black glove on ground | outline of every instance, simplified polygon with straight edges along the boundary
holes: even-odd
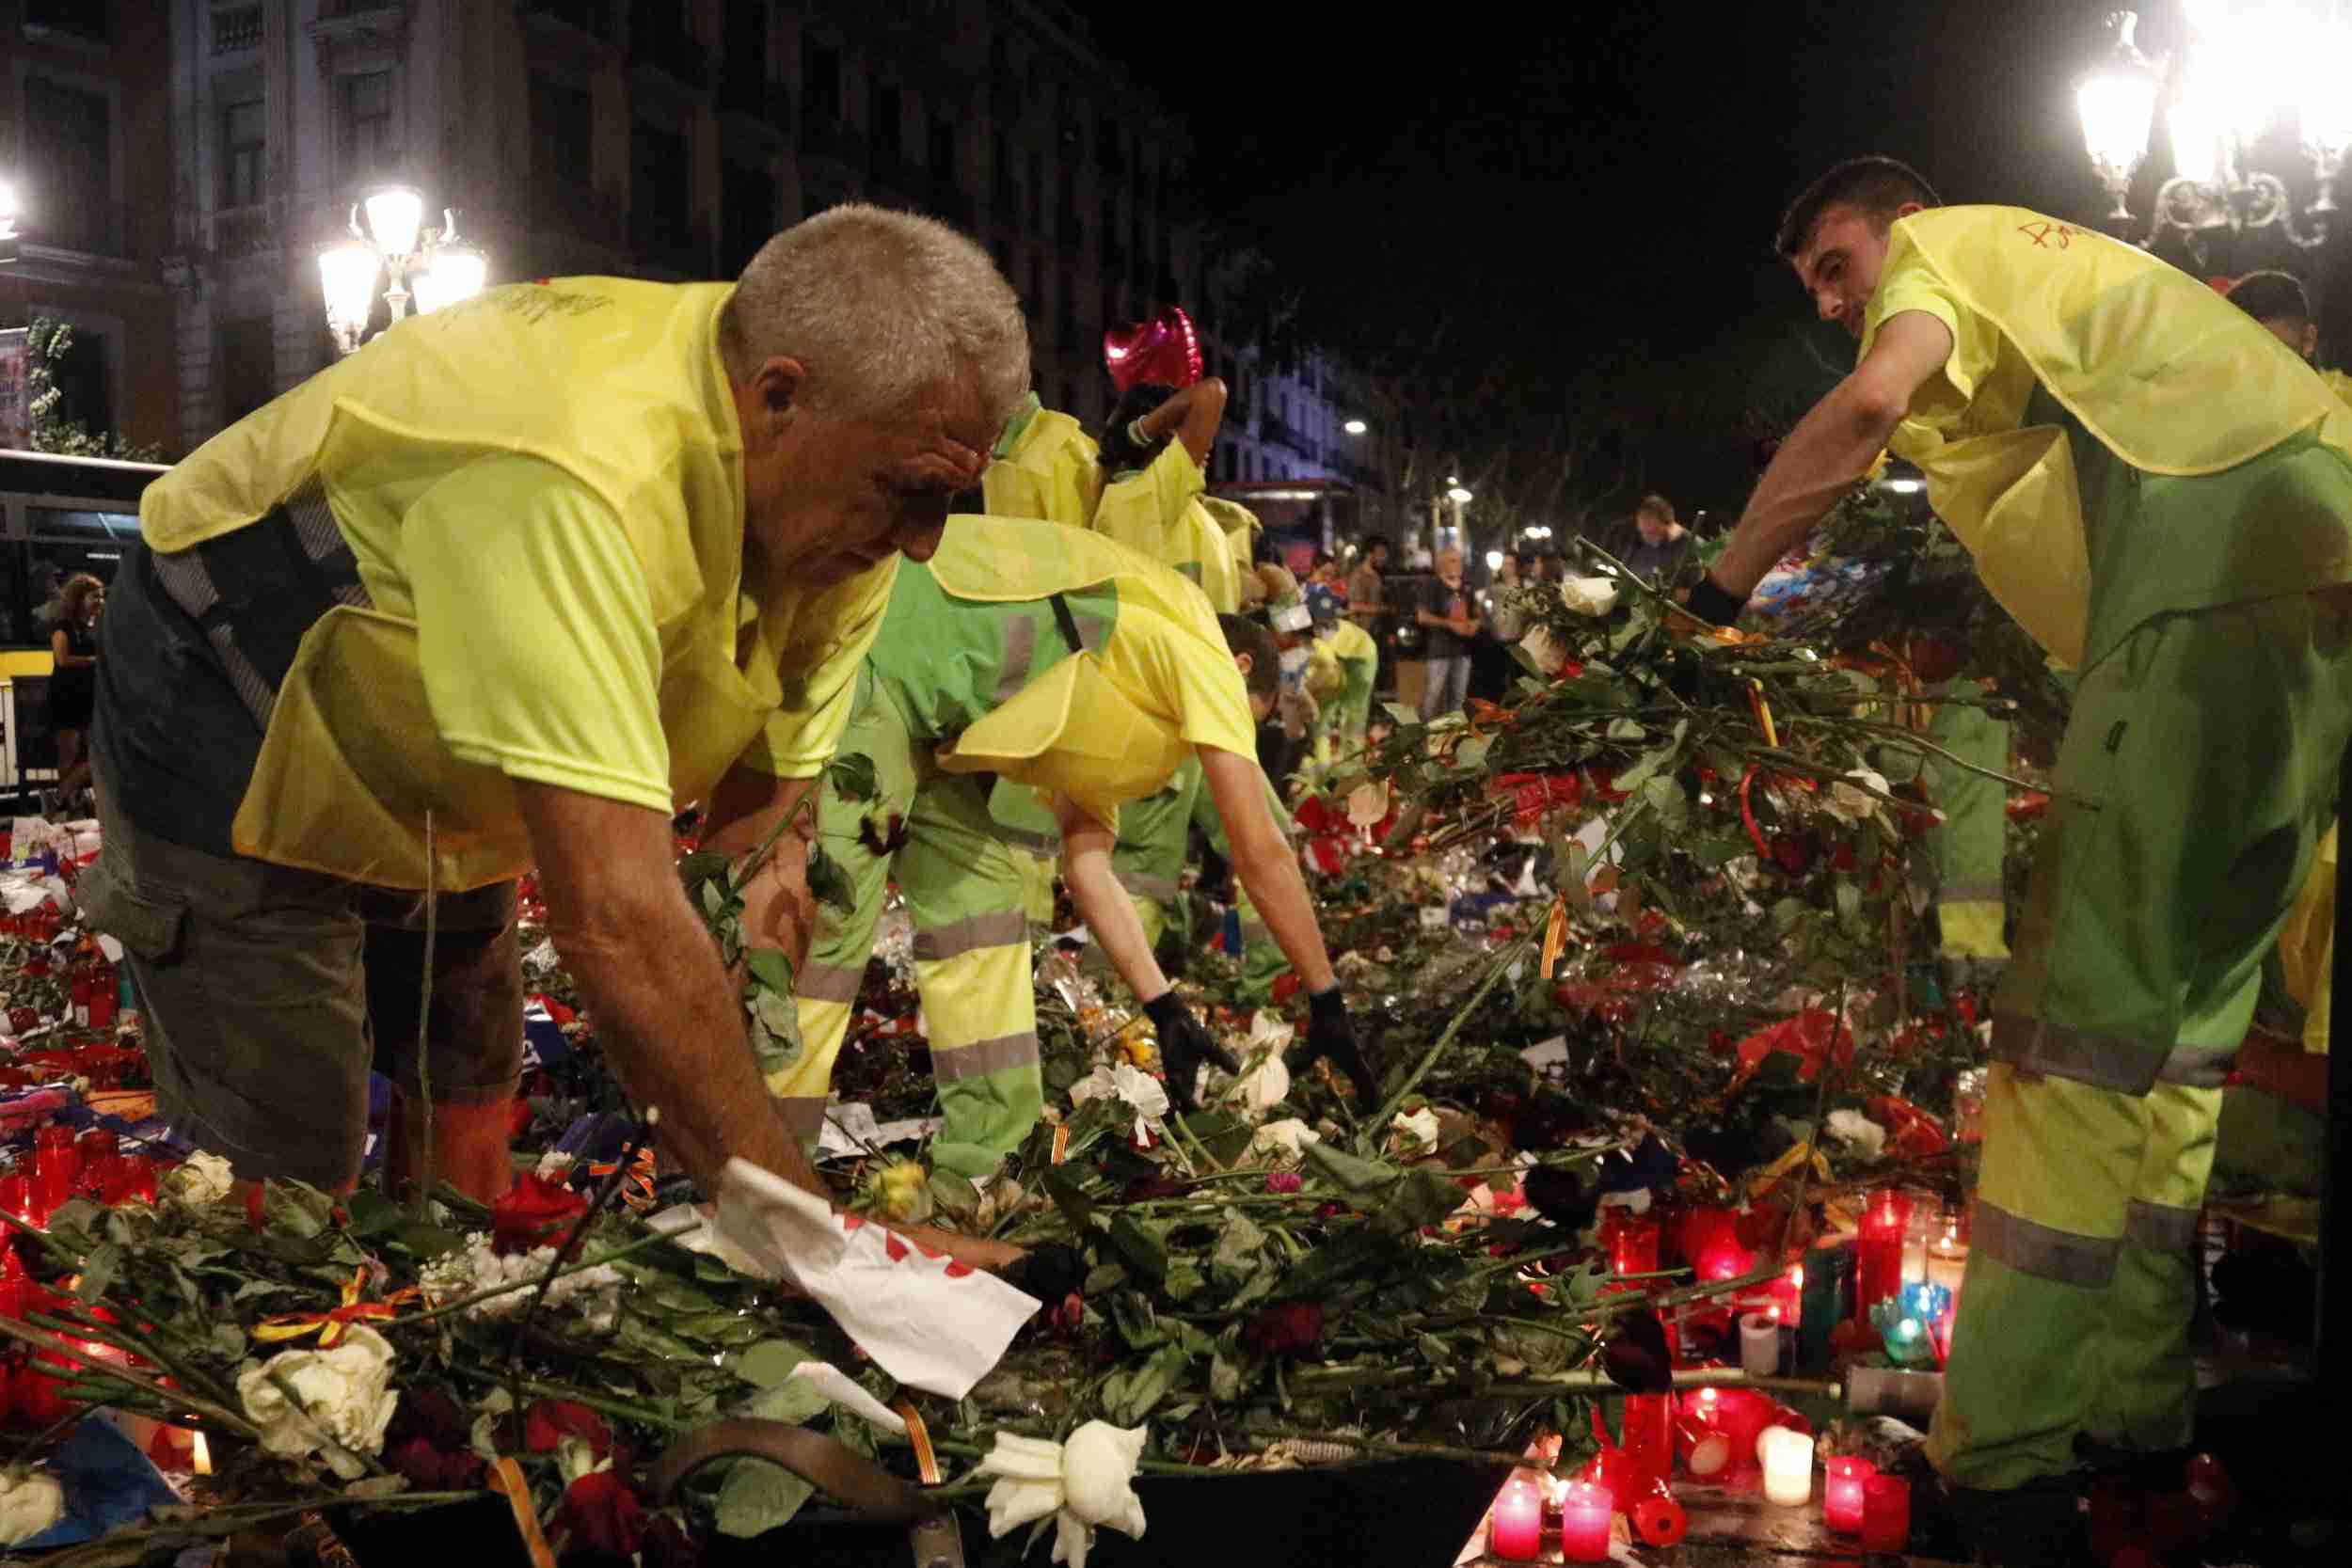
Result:
[[[1154,1027],[1171,1104],[1178,1110],[1189,1113],[1197,1108],[1195,1090],[1199,1066],[1203,1060],[1213,1062],[1229,1072],[1239,1072],[1241,1064],[1233,1053],[1217,1043],[1171,989],[1143,1007]]]

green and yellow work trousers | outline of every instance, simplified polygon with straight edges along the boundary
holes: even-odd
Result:
[[[2196,1400],[2188,1330],[2194,1304],[2196,1227],[2214,1151],[2223,1085],[2254,1008],[2261,969],[2335,813],[2337,770],[2352,722],[2352,626],[2315,597],[2296,595],[2151,617],[2085,672],[2057,764],[2050,818],[2014,956],[1996,998],[1980,1181],[1954,1339],[1929,1452],[1940,1471],[1968,1488],[2005,1489],[2074,1469],[2077,1436],[2127,1451],[2162,1451],[2190,1441]]]
[[[879,791],[871,800],[848,800],[828,790],[819,807],[819,834],[825,849],[846,874],[854,895],[850,911],[821,906],[809,957],[796,983],[803,1053],[769,1081],[790,1122],[804,1138],[814,1138],[821,1126],[833,1071],[844,1041],[890,881],[894,875],[913,915],[914,967],[944,1123],[931,1149],[934,1164],[976,1180],[986,1176],[1029,1134],[1043,1106],[1023,874],[989,810],[988,779],[940,772],[929,743],[916,742],[889,691],[861,675],[860,705],[838,745],[841,754],[864,754],[874,764]]]

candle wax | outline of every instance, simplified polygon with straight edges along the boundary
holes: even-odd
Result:
[[[1525,1481],[1515,1481],[1506,1485],[1491,1510],[1488,1535],[1489,1554],[1505,1560],[1533,1561],[1541,1554],[1542,1507],[1539,1490]]]
[[[1569,1483],[1563,1496],[1561,1521],[1562,1550],[1566,1560],[1574,1562],[1596,1562],[1609,1560],[1612,1519],[1614,1510],[1613,1493],[1603,1487],[1583,1481]]]
[[[1764,1490],[1768,1501],[1784,1506],[1802,1506],[1810,1499],[1814,1440],[1811,1436],[1783,1428],[1771,1429],[1758,1440],[1764,1469]]]

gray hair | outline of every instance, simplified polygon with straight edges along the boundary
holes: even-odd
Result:
[[[747,265],[721,317],[721,347],[731,376],[743,377],[771,356],[794,357],[809,372],[811,403],[860,418],[893,415],[945,380],[977,392],[992,420],[1000,424],[1029,387],[1029,341],[1018,298],[981,245],[936,219],[864,204],[837,205],[774,235]]]

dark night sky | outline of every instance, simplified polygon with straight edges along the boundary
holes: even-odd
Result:
[[[1651,443],[1650,478],[1691,508],[1737,506],[1747,483],[1743,409],[1808,401],[1851,360],[1851,341],[1818,324],[1769,245],[1776,217],[1793,192],[1837,157],[1878,150],[1910,161],[1951,201],[2003,201],[2094,221],[2105,206],[2081,148],[2073,84],[2104,46],[2100,0],[1787,0],[1727,13],[1701,7],[1463,6],[1416,9],[1406,26],[1384,26],[1371,10],[1212,3],[1192,7],[1180,26],[1104,16],[1097,36],[1197,128],[1201,205],[1273,253],[1289,276],[1314,278],[1343,296],[1427,290],[1481,294],[1519,323],[1524,373],[1573,382],[1580,368],[1608,364],[1608,397],[1672,397],[1677,428]],[[2143,6],[2142,43],[2162,46],[2172,7]]]

